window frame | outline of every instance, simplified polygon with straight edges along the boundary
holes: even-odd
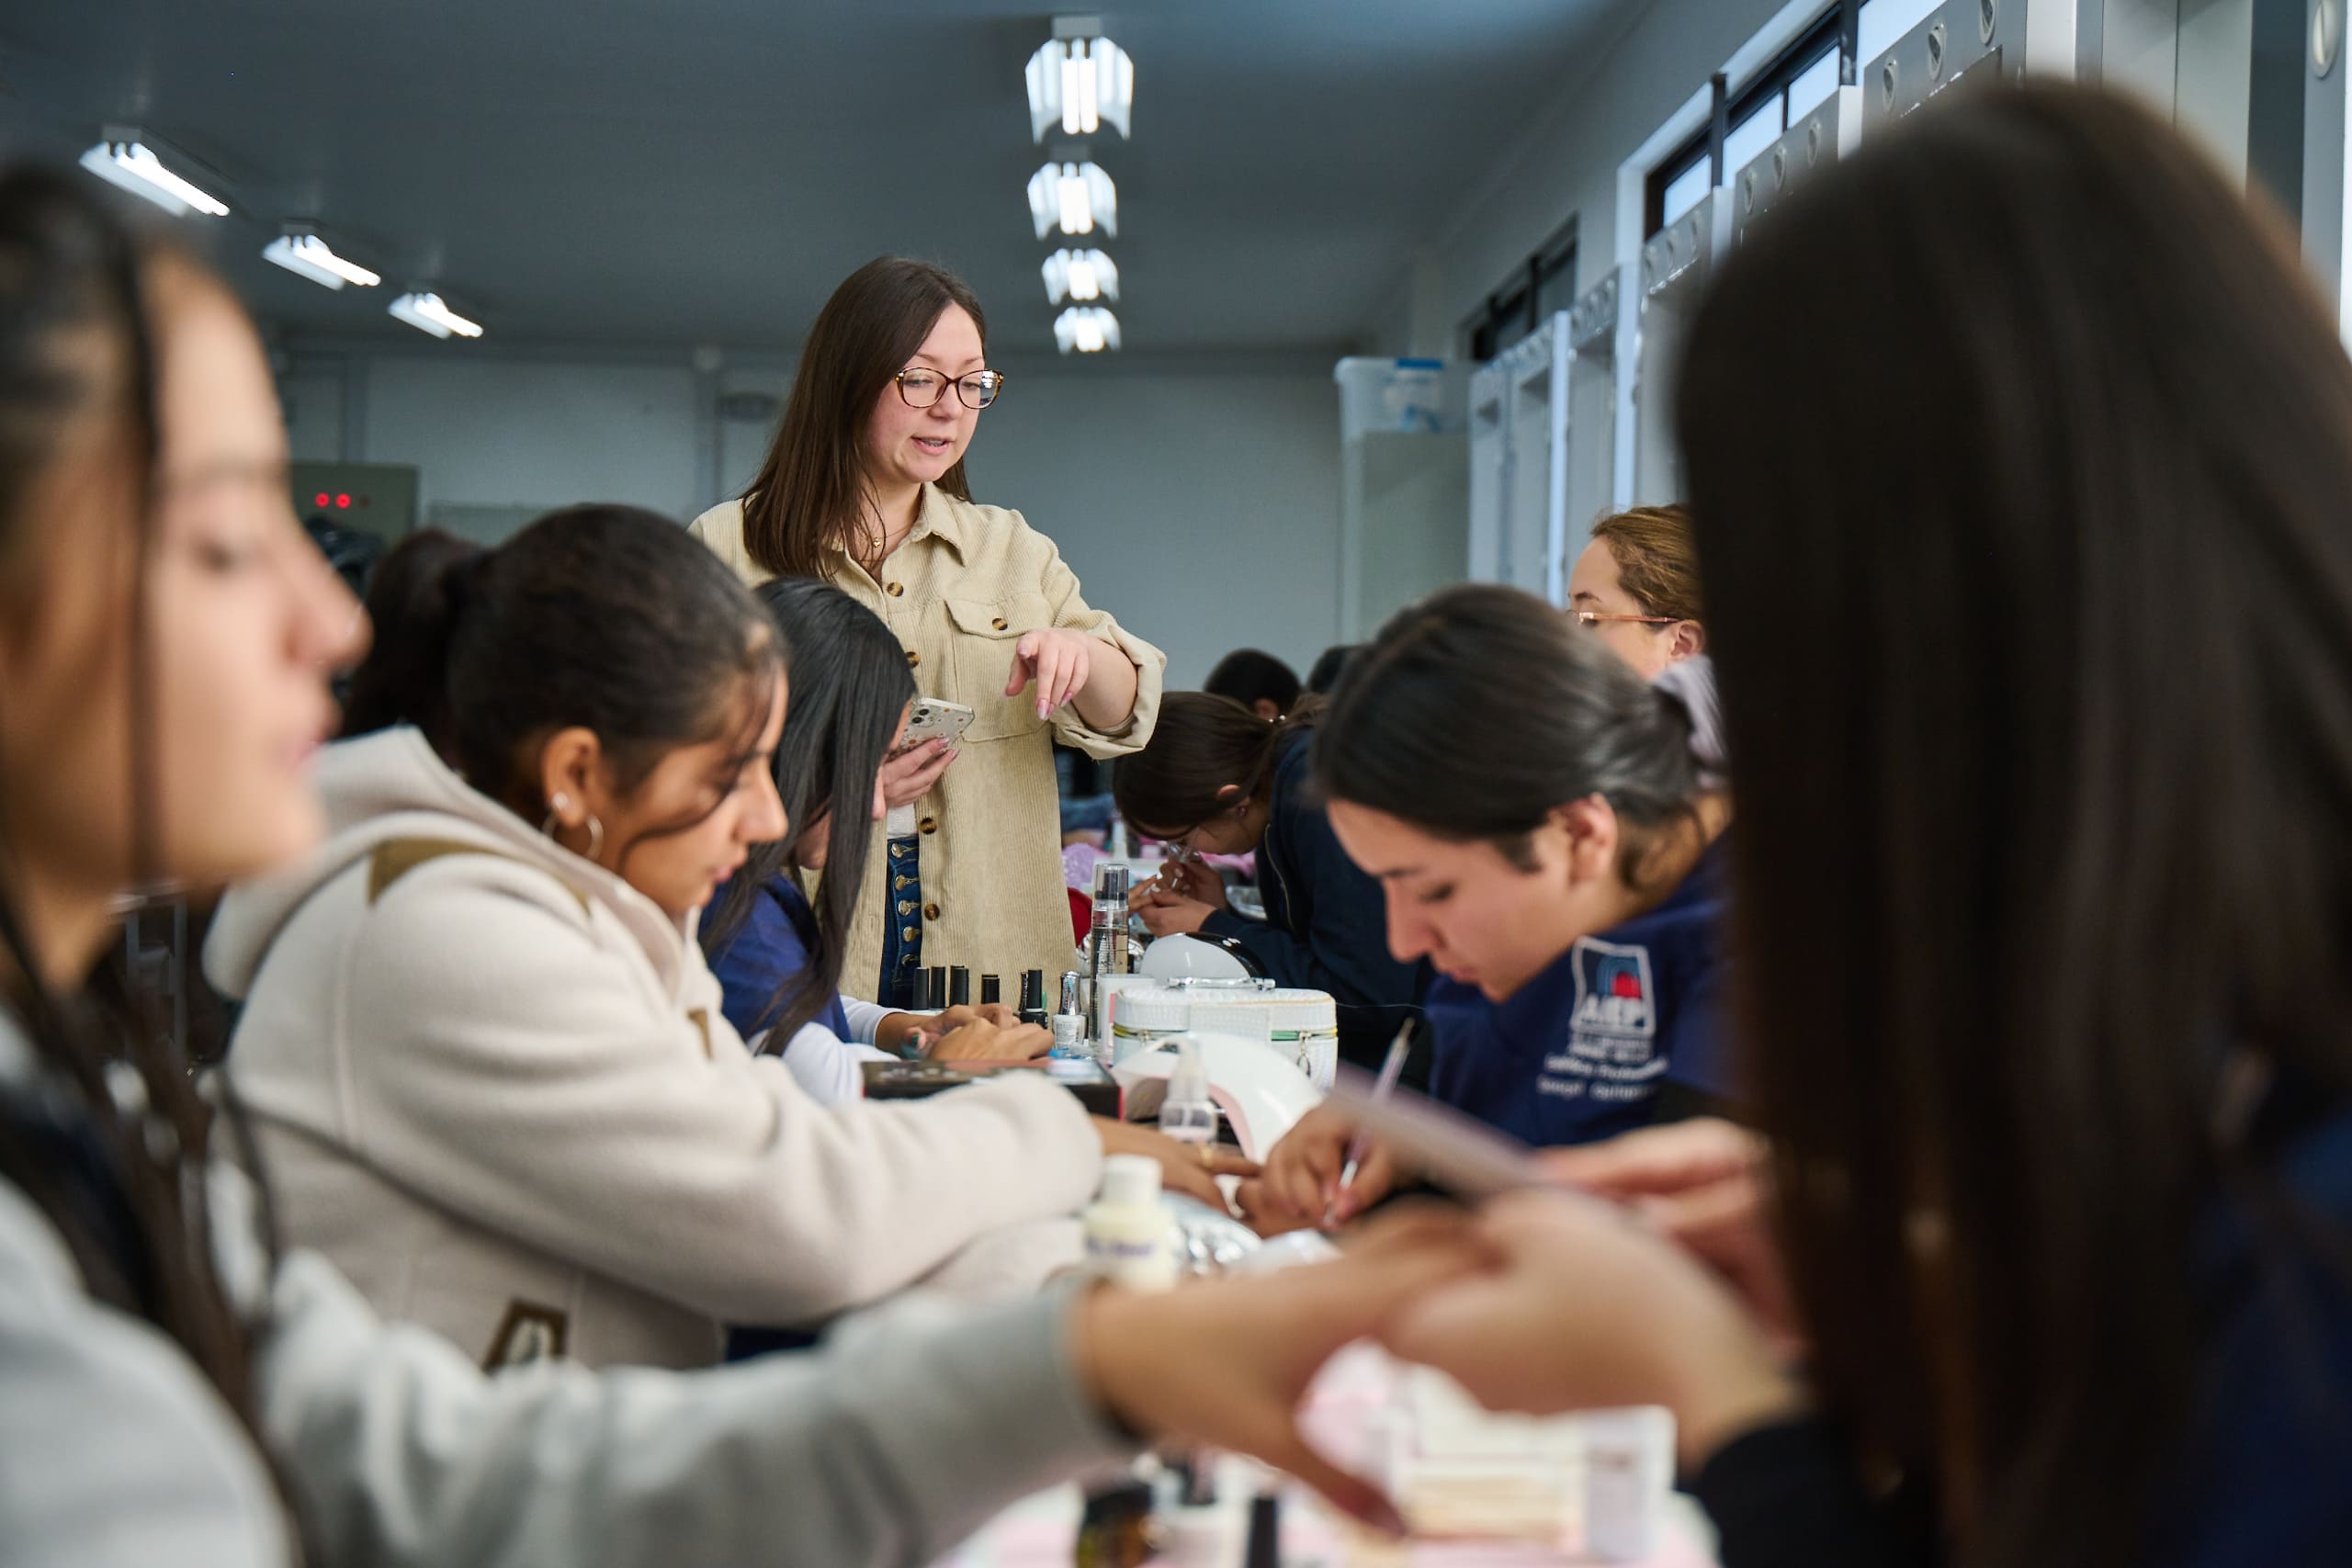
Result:
[[[1858,17],[1860,6],[1834,4],[1734,92],[1726,95],[1723,112],[1679,144],[1650,170],[1645,179],[1643,232],[1645,241],[1666,228],[1665,199],[1668,187],[1696,166],[1715,157],[1720,151],[1719,133],[1739,125],[1779,97],[1782,133],[1787,130],[1787,94],[1792,85],[1826,57],[1838,55],[1846,45],[1842,37],[1849,9]],[[1725,168],[1715,171],[1713,185],[1718,186],[1735,171]]]
[[[1471,364],[1486,365],[1540,327],[1544,313],[1541,307],[1544,287],[1564,276],[1573,278],[1577,258],[1577,221],[1573,214],[1487,296],[1477,311],[1461,326]]]

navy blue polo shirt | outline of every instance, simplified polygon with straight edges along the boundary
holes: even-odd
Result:
[[[816,935],[815,916],[801,890],[790,875],[779,874],[762,884],[741,927],[708,961],[723,989],[723,1013],[742,1037],[754,1044],[774,1021],[773,1005],[783,987],[808,966]],[[833,995],[813,1021],[831,1030],[839,1039],[851,1039],[850,1026],[838,995]],[[720,908],[732,881],[716,892],[709,908]],[[786,1043],[779,1040],[773,1043],[779,1054]]]
[[[1611,930],[1583,938],[1502,1003],[1442,976],[1433,983],[1426,1007],[1434,1037],[1430,1095],[1532,1145],[1551,1146],[1593,1142],[1649,1123],[1659,1086],[1668,1080],[1718,1096],[1727,1089],[1722,1043],[1723,927],[1727,915],[1725,847],[1719,838],[1661,904]]]
[[[1355,864],[1341,847],[1311,784],[1311,729],[1301,728],[1284,739],[1272,777],[1268,822],[1257,863],[1266,918],[1256,920],[1222,909],[1206,917],[1204,933],[1234,940],[1250,954],[1263,974],[1283,986],[1320,989],[1335,998],[1340,1059],[1377,1071],[1401,1022],[1417,1010],[1432,976],[1427,963],[1400,963],[1388,953],[1385,897],[1378,883]]]

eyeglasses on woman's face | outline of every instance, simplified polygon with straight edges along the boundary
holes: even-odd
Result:
[[[1005,376],[993,370],[980,370],[955,378],[928,367],[915,366],[900,371],[895,378],[899,393],[905,404],[914,409],[927,409],[937,403],[952,381],[959,400],[967,409],[981,410],[989,407],[1003,387]]]
[[[1669,626],[1677,623],[1678,617],[1668,616],[1616,614],[1602,613],[1586,610],[1574,610],[1569,613],[1577,624],[1587,628],[1592,628],[1606,623],[1624,623],[1660,626]]]

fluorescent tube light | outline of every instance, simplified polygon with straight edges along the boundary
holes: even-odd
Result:
[[[227,215],[229,205],[165,168],[153,151],[138,140],[137,134],[108,132],[105,141],[86,152],[80,160],[83,168],[179,216],[194,211],[215,217]]]
[[[1058,37],[1042,46],[1030,60],[1024,72],[1035,141],[1043,142],[1048,131],[1057,127],[1065,136],[1094,135],[1106,121],[1124,138],[1129,136],[1134,90],[1133,60],[1113,41],[1091,35]],[[1100,25],[1093,18],[1081,18],[1076,24],[1090,28]]]
[[[1062,310],[1053,325],[1060,353],[1096,353],[1105,349],[1117,350],[1120,346],[1120,325],[1112,311],[1100,307],[1072,307]]]
[[[1064,234],[1088,234],[1099,227],[1107,236],[1117,237],[1115,186],[1108,175],[1091,161],[1083,163],[1049,163],[1040,168],[1028,184],[1028,197],[1037,237],[1042,239],[1057,229]]]
[[[1061,304],[1067,299],[1083,303],[1104,298],[1115,300],[1118,297],[1119,278],[1116,264],[1099,249],[1076,250],[1063,249],[1045,259],[1041,269],[1050,304]]]
[[[389,313],[404,322],[437,337],[446,338],[453,334],[469,338],[481,337],[483,330],[481,325],[452,311],[435,292],[421,291],[402,295],[390,305]]]
[[[297,232],[282,235],[265,248],[262,254],[266,260],[325,287],[338,290],[349,284],[365,288],[377,286],[382,281],[379,274],[336,254],[327,243],[313,233]]]

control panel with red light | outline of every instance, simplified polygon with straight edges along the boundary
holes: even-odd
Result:
[[[390,545],[405,537],[415,526],[419,471],[412,465],[394,465],[297,462],[290,467],[292,502],[298,518],[322,517],[338,527],[373,534]]]

